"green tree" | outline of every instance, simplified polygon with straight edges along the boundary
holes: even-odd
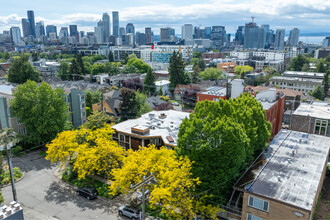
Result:
[[[3,58],[6,60],[8,60],[11,56],[11,54],[6,51],[5,50]]]
[[[316,65],[316,72],[321,73],[326,73],[327,69],[325,65],[326,65],[324,61],[323,60],[322,58]]]
[[[34,51],[33,53],[32,51],[32,61],[34,62],[39,60],[39,57],[38,52]]]
[[[325,94],[324,95],[324,90],[322,90],[321,86],[318,86],[314,88],[314,90],[309,94],[311,95],[315,98],[320,100],[324,100]]]
[[[135,91],[124,87],[120,89],[121,94],[122,98],[122,102],[120,106],[120,111],[121,115],[120,116],[121,120],[124,121],[128,119],[132,119],[137,117],[139,109],[138,103],[136,97]]]
[[[324,77],[323,83],[324,93],[324,94],[326,98],[328,93],[329,87],[328,85],[329,83],[330,67],[327,68],[329,68],[326,73]],[[329,66],[330,64],[330,63],[328,64]]]
[[[111,117],[106,113],[102,111],[94,111],[89,117],[88,115],[86,122],[80,127],[87,129],[96,130],[94,129],[99,129],[104,127],[105,123],[109,123],[111,121]]]
[[[68,106],[64,99],[65,95],[63,89],[57,88],[53,90],[49,84],[42,82],[39,86],[36,82],[28,80],[25,84],[19,85],[14,93],[14,99],[11,100],[10,107],[14,115],[20,119],[25,125],[27,133],[27,140],[29,143],[37,145],[51,140],[56,137],[57,133],[63,131],[67,118]]]
[[[193,52],[193,58],[203,58],[203,56],[202,52]]]
[[[101,73],[105,73],[106,71],[106,65],[102,63],[94,63],[91,68],[91,71],[92,75],[97,75]]]
[[[124,65],[126,65],[129,59],[129,55],[126,53],[125,52],[123,60],[120,62]]]
[[[239,76],[242,79],[244,79],[245,75],[250,73],[254,70],[253,67],[252,67],[248,65],[243,65],[245,66],[236,66],[234,69],[235,74]]]
[[[72,76],[70,76],[70,66],[68,62],[64,61],[60,61],[60,66],[58,70],[58,76],[63,80],[68,80],[72,79]]]
[[[142,73],[140,74],[146,73],[150,70],[152,70],[152,69],[148,64],[144,63],[141,59],[131,58],[132,59],[128,59],[130,60],[128,61],[126,66],[128,67],[132,67],[132,66],[136,68],[138,71],[138,73]]]
[[[146,75],[146,78],[144,79],[143,88],[144,92],[150,95],[153,95],[155,93],[156,89],[155,81],[156,79],[155,75],[151,72],[153,71],[149,69]]]
[[[200,71],[201,73],[201,68],[200,70],[199,66],[195,66],[194,68],[193,66],[193,72],[191,73],[191,77],[192,83],[197,84],[199,82],[199,78],[198,78]]]
[[[174,51],[172,56],[170,57],[169,66],[169,73],[170,77],[169,79],[170,83],[170,87],[173,92],[177,85],[178,84],[183,84],[185,83],[185,79],[184,62],[182,58],[182,54],[179,52]]]
[[[103,99],[103,95],[101,91],[97,90],[92,91],[89,89],[88,89],[84,91],[86,96],[86,106],[90,108],[91,109],[92,109],[92,105],[98,103],[100,103]]]
[[[106,72],[109,73],[110,76],[116,75],[120,73],[119,66],[120,68],[121,63],[112,62],[112,63],[109,62],[105,64],[106,66]]]
[[[138,90],[135,94],[136,94],[137,108],[137,117],[140,117],[141,115],[146,113],[152,111],[152,110],[149,106],[146,101],[147,99],[147,95],[144,94],[139,92]]]
[[[126,66],[122,69],[122,73],[124,74],[135,73],[139,73],[139,70],[134,66]]]
[[[77,74],[82,74],[82,75],[86,74],[86,72],[84,64],[81,53],[78,53],[76,57],[76,60],[79,67],[80,72]]]
[[[28,61],[28,56],[24,55],[22,55],[18,57],[15,57],[12,63],[8,73],[8,81],[13,83],[17,83],[21,84],[27,82],[25,81],[30,80],[38,82],[40,81],[40,74]]]
[[[180,127],[178,138],[178,144],[176,148],[178,155],[183,156],[188,156],[190,160],[195,161],[192,171],[195,177],[199,177],[202,183],[198,188],[200,191],[209,190],[211,189],[210,193],[220,196],[220,199],[214,198],[218,202],[223,203],[231,191],[232,185],[237,179],[241,171],[245,169],[253,160],[265,147],[271,132],[271,124],[266,121],[266,115],[260,103],[254,97],[249,94],[242,94],[238,99],[222,100],[217,102],[205,101],[197,103],[195,110],[188,118],[184,119]]]
[[[224,79],[225,77],[221,70],[216,68],[209,68],[205,69],[205,71],[199,73],[199,77],[203,79],[204,80],[211,80]]]
[[[300,54],[299,55],[291,60],[290,64],[288,69],[292,71],[302,71],[304,64],[309,64],[309,62],[308,58]]]
[[[109,62],[114,62],[114,56],[112,51],[110,51],[108,55],[108,58]]]
[[[75,75],[80,75],[81,72],[79,64],[78,64],[76,59],[73,59],[70,66],[70,71],[69,80],[74,80],[75,78],[74,74]]]

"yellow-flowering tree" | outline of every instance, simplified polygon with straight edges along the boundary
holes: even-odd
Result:
[[[199,178],[192,178],[191,168],[192,162],[186,157],[178,157],[175,155],[175,151],[166,149],[165,148],[157,149],[153,145],[146,148],[141,148],[137,151],[128,150],[127,155],[123,160],[123,164],[121,168],[113,169],[111,173],[114,180],[110,187],[110,191],[113,195],[117,192],[126,193],[130,190],[130,185],[138,183],[143,180],[143,176],[147,176],[152,173],[156,180],[148,187],[150,191],[150,204],[152,208],[161,207],[161,212],[175,218],[190,218],[195,217],[200,214],[209,218],[215,218],[219,208],[206,205],[203,200],[204,195],[195,192],[195,186],[200,183]]]
[[[48,149],[46,159],[51,160],[51,163],[58,162],[63,165],[71,163],[78,174],[78,178],[83,178],[87,175],[98,173],[104,173],[108,176],[112,168],[117,168],[120,166],[121,162],[125,156],[125,151],[116,142],[112,140],[111,136],[114,131],[110,125],[105,124],[104,127],[95,130],[83,128],[73,131],[65,131],[59,134],[51,143],[47,145]]]

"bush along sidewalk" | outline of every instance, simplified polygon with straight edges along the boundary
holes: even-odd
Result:
[[[66,167],[62,175],[62,179],[67,182],[79,188],[84,187],[94,187],[98,192],[99,196],[100,196],[106,199],[112,199],[116,196],[113,196],[109,195],[109,185],[98,180],[93,179],[89,177],[85,177],[84,179],[78,179],[78,177],[77,172],[73,170],[73,167]]]
[[[1,182],[0,186],[4,186],[10,183],[11,181],[10,173],[11,172],[7,171],[3,173],[0,178]],[[16,181],[22,177],[23,175],[19,168],[18,167],[14,167],[16,168],[13,168],[13,173],[15,181]]]

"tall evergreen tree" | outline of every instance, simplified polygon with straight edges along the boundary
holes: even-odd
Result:
[[[329,87],[329,81],[328,83],[330,72],[330,67],[328,67],[329,69],[327,70],[325,75],[324,78],[323,83],[324,81],[324,88],[323,86],[324,90],[324,94],[326,98],[328,93]]]
[[[114,62],[114,56],[112,51],[110,51],[108,55],[108,58],[109,62]]]
[[[155,79],[156,79],[154,73],[153,75],[152,70],[149,69],[146,75],[146,78],[144,79],[143,88],[144,92],[150,95],[153,95],[154,94],[156,90]]]
[[[174,51],[173,54],[170,59],[169,63],[170,87],[173,92],[174,90],[178,84],[185,84],[185,80],[184,63],[182,56],[183,55],[179,52]]]
[[[132,119],[137,117],[136,116],[138,115],[138,105],[139,105],[137,101],[135,91],[131,89],[125,88],[123,88],[120,90],[122,98],[122,102],[120,106],[120,117],[122,121],[124,121],[128,119]]]
[[[308,58],[300,54],[298,56],[292,59],[289,67],[289,70],[294,71],[302,71],[302,70],[304,66],[304,64],[309,64],[309,62]]]
[[[80,72],[77,74],[85,74],[86,72],[84,65],[84,62],[83,62],[81,53],[78,53],[76,57],[76,61],[79,67]]]
[[[80,75],[81,72],[80,67],[76,60],[77,59],[73,59],[71,64],[70,67],[70,75],[69,80],[74,80],[75,78],[76,77],[71,74],[76,74]]]

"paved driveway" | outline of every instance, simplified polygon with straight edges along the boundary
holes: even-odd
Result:
[[[50,165],[50,163],[43,158],[38,152],[33,152],[20,157],[15,157],[12,159],[14,167],[19,167],[24,173],[24,178],[16,184],[18,201],[23,207],[25,219],[47,220],[48,219],[68,219],[72,220],[77,219],[81,220],[88,219],[122,219],[117,216],[117,208],[120,202],[108,201],[100,199],[92,200],[90,201],[83,197],[77,196],[73,188],[60,180],[54,175],[55,167]],[[11,186],[8,186],[2,189],[3,195],[5,199],[5,204],[9,204],[9,202],[13,200]]]

